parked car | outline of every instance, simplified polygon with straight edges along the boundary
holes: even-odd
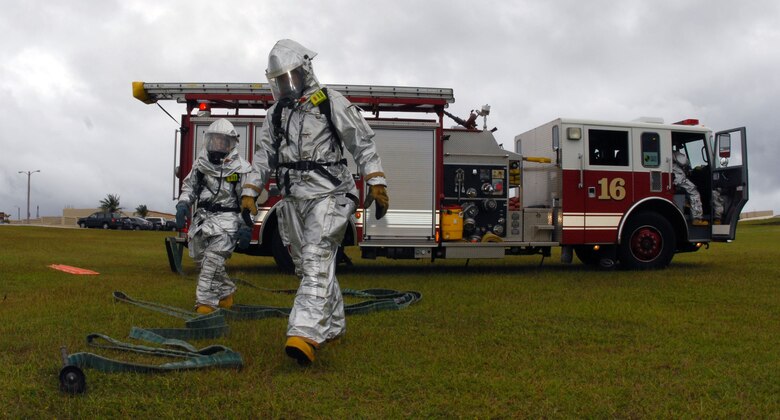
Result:
[[[133,230],[134,228],[134,223],[131,219],[131,218],[126,216],[121,218],[120,223],[120,229],[125,230]]]
[[[89,216],[77,219],[77,224],[82,228],[92,228],[115,229],[121,229],[121,214],[117,212],[113,213],[107,212],[95,212]]]
[[[155,228],[154,227],[153,223],[144,218],[138,217],[133,217],[139,225],[140,227],[141,225],[141,230],[152,230]]]
[[[129,230],[153,230],[153,224],[145,219],[138,217],[123,217],[121,221],[121,228]]]
[[[175,220],[166,220],[165,224],[163,228],[164,230],[169,231],[176,231],[177,229]]]
[[[162,230],[165,228],[166,220],[165,218],[159,217],[147,217],[145,219],[153,224],[153,230]]]

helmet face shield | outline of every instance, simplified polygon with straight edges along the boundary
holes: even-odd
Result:
[[[215,164],[221,163],[224,158],[231,152],[237,142],[237,138],[220,133],[209,132],[205,134],[206,149],[209,159],[209,161]]]
[[[219,133],[206,133],[206,145],[207,151],[212,152],[216,152],[229,153],[235,145],[236,140],[234,137]]]
[[[298,67],[294,69],[269,79],[273,95],[276,100],[279,100],[284,98],[295,99],[302,97],[305,87],[304,73],[302,67]]]

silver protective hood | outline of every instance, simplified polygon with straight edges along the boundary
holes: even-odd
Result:
[[[294,69],[313,59],[318,54],[307,48],[292,40],[284,39],[276,43],[269,54],[268,67],[266,70],[266,75],[269,79],[277,77]]]
[[[199,152],[198,161],[203,161],[204,173],[209,172],[210,175],[218,176],[236,165],[234,162],[231,166],[231,161],[236,160],[237,154],[236,147],[238,143],[238,135],[232,123],[226,119],[221,118],[214,121],[205,131],[203,139],[204,144]],[[212,168],[216,173],[210,173]]]
[[[218,152],[222,153],[226,156],[228,154],[235,148],[238,143],[238,135],[232,123],[226,119],[222,118],[213,122],[207,129],[204,135],[205,147],[208,152]]]
[[[271,86],[274,97],[278,100],[281,96],[277,78],[283,75],[290,75],[291,72],[299,68],[303,75],[304,86],[302,92],[311,92],[312,88],[319,88],[319,83],[313,71],[311,60],[318,54],[295,41],[287,39],[284,39],[277,42],[269,53],[268,64],[266,71],[266,76]]]
[[[221,134],[226,136],[238,138],[238,134],[235,129],[232,123],[228,120],[224,118],[216,119],[212,124],[211,123],[205,132],[205,134]]]
[[[676,151],[673,153],[673,157],[675,161],[679,166],[684,167],[688,166],[689,162],[687,156],[681,152],[680,151]]]

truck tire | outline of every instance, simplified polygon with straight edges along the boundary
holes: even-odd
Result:
[[[109,224],[104,222],[102,225],[102,228],[105,229],[109,229]]]
[[[278,228],[273,231],[271,247],[273,256],[278,268],[282,271],[288,273],[294,273],[294,264],[291,256],[288,251],[287,247],[283,243],[279,233]]]
[[[86,224],[83,222],[81,223],[79,223],[79,227],[83,229],[83,228],[87,228]]]
[[[601,258],[598,251],[594,251],[592,246],[575,246],[574,250],[577,257],[584,265],[594,266],[598,265]]]
[[[665,268],[672,260],[675,249],[675,235],[670,222],[660,215],[653,213],[641,213],[634,216],[629,220],[624,228],[621,243],[619,247],[619,262],[623,268],[632,269],[658,269]]]

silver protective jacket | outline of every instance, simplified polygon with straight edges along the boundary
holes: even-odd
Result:
[[[239,213],[210,212],[197,203],[209,203],[227,208],[239,208],[244,185],[256,185],[259,181],[259,176],[253,169],[251,164],[239,155],[235,147],[227,156],[222,164],[214,164],[209,161],[206,150],[201,150],[191,171],[183,182],[179,202],[185,202],[193,208],[193,222],[189,231],[190,237],[206,227],[197,225],[196,221],[208,219],[231,221],[235,220],[240,221]],[[202,173],[202,186],[198,185],[198,172]],[[238,179],[232,182],[226,180],[235,174]],[[254,196],[258,194],[249,189],[251,193],[246,195]]]
[[[357,189],[347,165],[338,163],[344,159],[339,141],[330,130],[326,117],[319,107],[312,104],[310,100],[304,99],[303,103],[298,103],[293,109],[285,108],[281,114],[281,128],[286,132],[278,141],[278,151],[271,116],[278,104],[271,107],[256,148],[253,165],[259,175],[260,183],[256,186],[261,189],[279,167],[279,177],[277,183],[284,196],[289,195],[298,199],[308,199],[322,197],[330,194],[349,193],[357,197]],[[337,91],[328,88],[332,120],[345,150],[353,156],[360,175],[364,176],[384,172],[373,140],[374,134],[357,107],[353,105]],[[329,177],[316,170],[300,170],[283,166],[300,161],[313,161],[323,164],[333,177],[338,180],[338,185]],[[375,176],[368,180],[369,185],[386,185],[385,177]],[[317,86],[307,89],[305,98],[319,90]],[[284,184],[284,179],[289,179],[289,192]],[[250,190],[245,190],[246,195],[250,194]]]
[[[322,88],[314,73],[311,62],[316,53],[291,40],[284,39],[277,42],[269,54],[269,63],[266,73],[269,80],[283,73],[299,67],[303,70],[305,88],[302,97],[293,106],[282,110],[280,127],[285,133],[277,140],[271,117],[280,103],[273,105],[268,111],[260,139],[256,143],[253,165],[260,177],[259,191],[275,173],[279,165],[305,161],[313,161],[328,165],[327,170],[338,180],[337,184],[329,177],[314,170],[300,170],[281,167],[278,182],[284,195],[302,199],[308,199],[338,193],[348,193],[358,195],[354,181],[346,165],[336,164],[344,158],[339,142],[339,137],[344,147],[353,157],[361,176],[383,173],[383,169],[373,141],[374,134],[357,107],[353,105],[336,90],[327,89],[332,121],[338,133],[338,139],[334,136],[320,108],[312,103],[311,96]],[[367,180],[370,185],[387,185],[383,176],[377,176]],[[290,179],[289,193],[282,183],[283,179]],[[257,195],[249,189],[244,189],[245,195]]]

